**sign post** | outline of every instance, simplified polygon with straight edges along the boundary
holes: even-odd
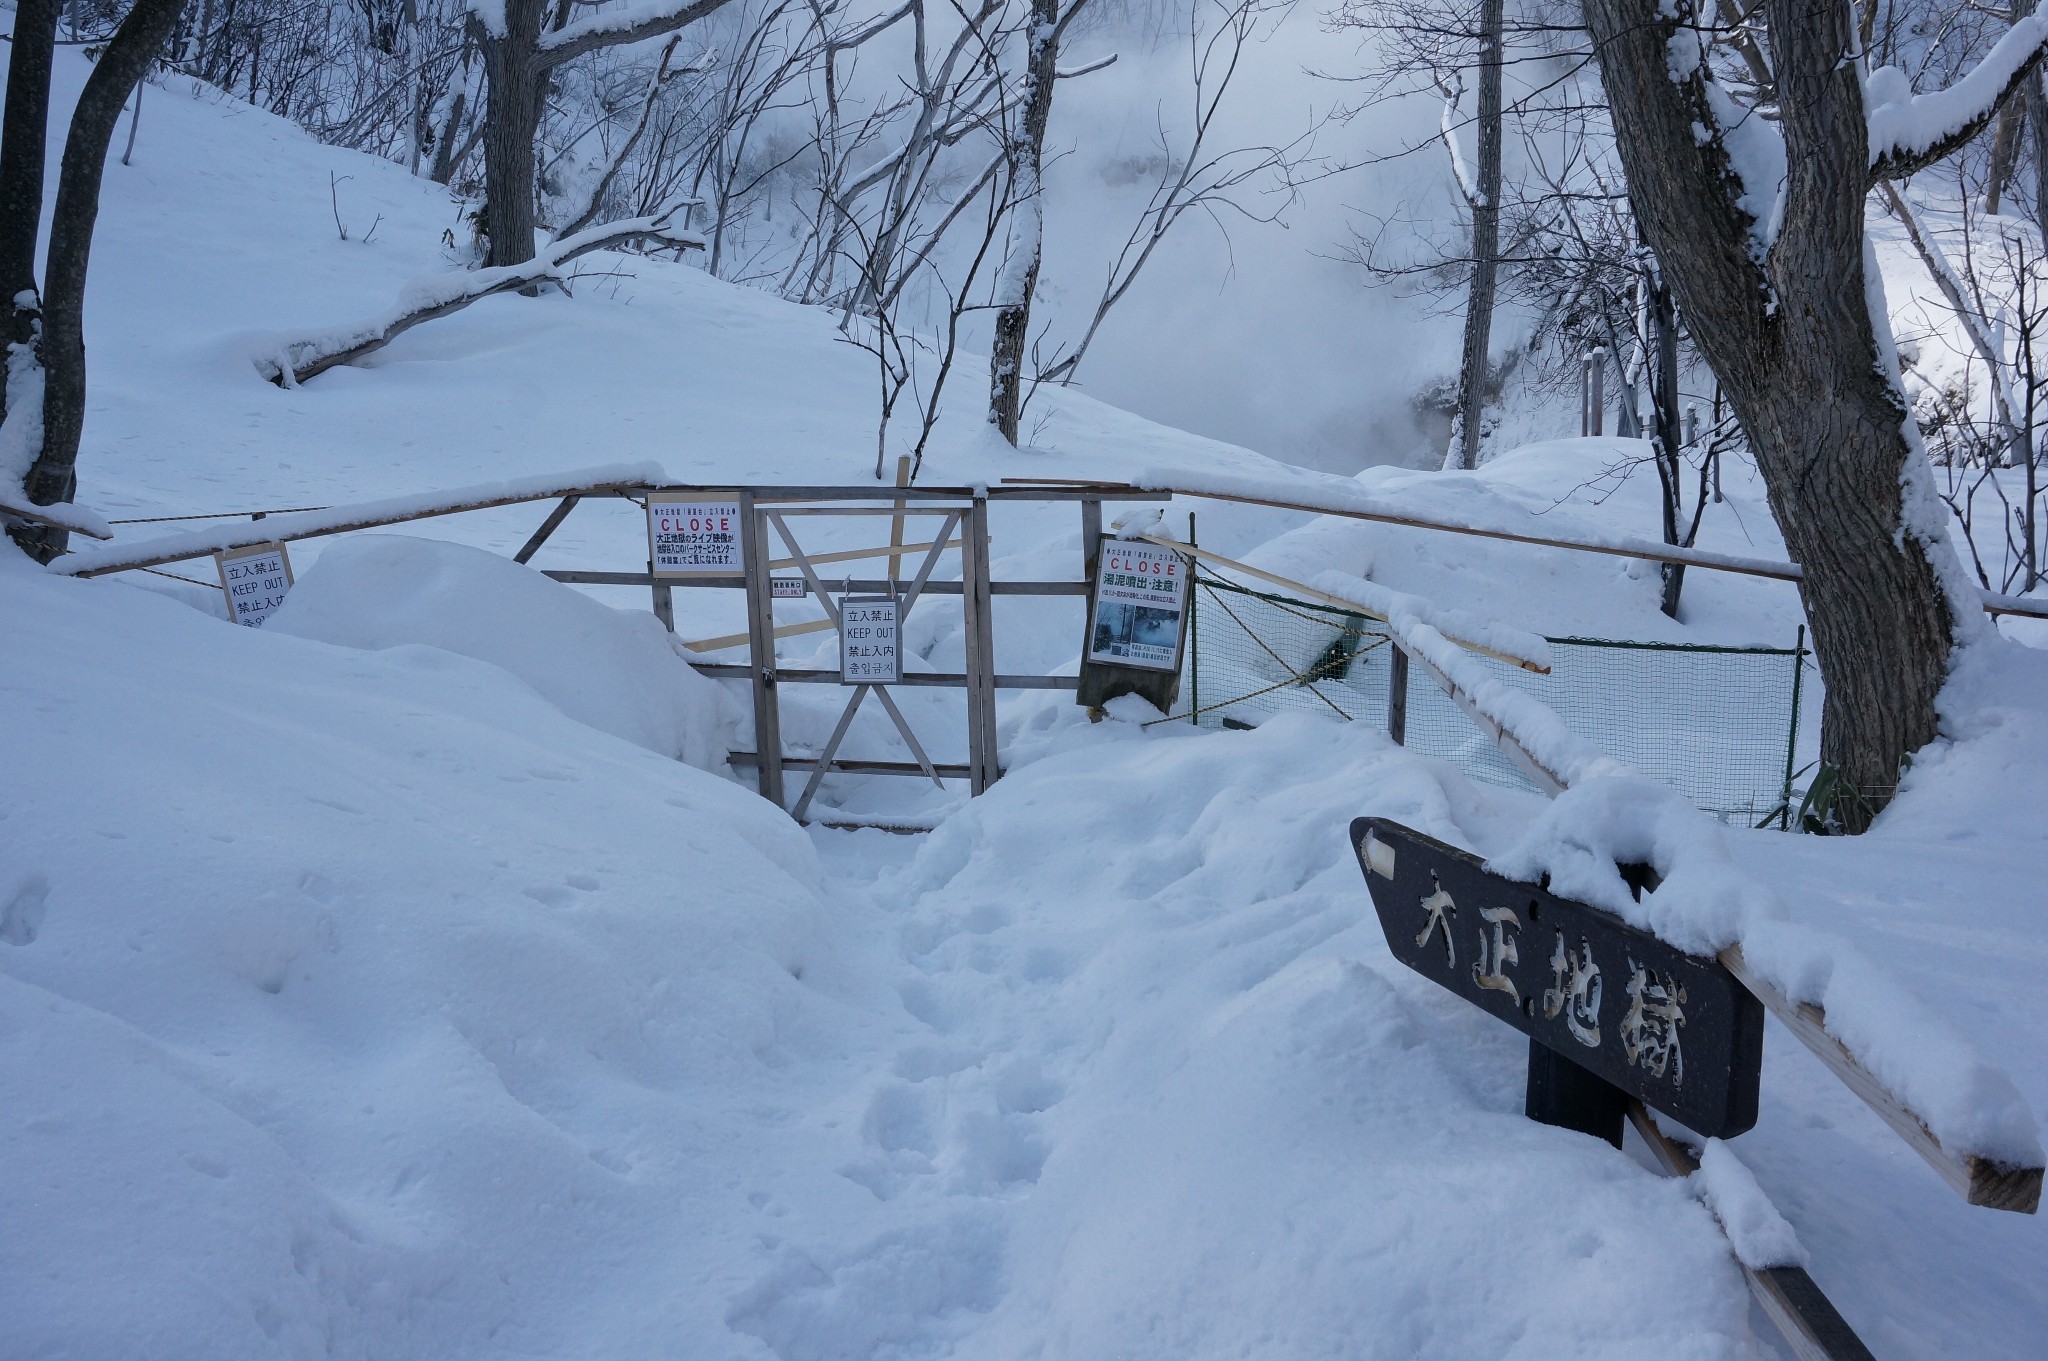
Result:
[[[294,581],[286,546],[283,542],[270,542],[214,554],[232,622],[245,626],[260,627],[283,601]]]
[[[1099,538],[1097,558],[1076,702],[1094,709],[1122,694],[1135,693],[1166,713],[1177,696],[1188,617],[1188,560],[1175,549],[1147,542]]]
[[[1524,1034],[1531,1040],[1525,1111],[1533,1119],[1594,1134],[1618,1146],[1630,1096],[1707,1137],[1733,1138],[1757,1122],[1764,1008],[1717,959],[1690,955],[1606,911],[1488,872],[1479,858],[1382,818],[1359,818],[1351,826],[1352,841],[1389,947],[1399,961]]]
[[[740,576],[744,573],[742,517],[739,499],[716,493],[654,490],[647,495],[650,572],[654,577]]]
[[[892,595],[874,596],[845,596],[840,603],[841,684],[846,685],[894,684],[901,680],[899,601]]]

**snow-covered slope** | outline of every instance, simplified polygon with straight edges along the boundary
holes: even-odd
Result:
[[[646,625],[470,551],[366,538],[300,554],[302,596],[260,632],[212,618],[210,594],[149,577],[73,582],[0,560],[0,1167],[0,1355],[770,1357],[1737,1357],[1769,1352],[1719,1229],[1686,1190],[1590,1141],[1520,1119],[1523,1044],[1390,960],[1341,833],[1352,816],[1379,812],[1490,853],[1515,845],[1543,808],[1401,751],[1366,727],[1287,717],[1245,734],[1088,722],[1056,696],[1005,707],[1006,779],[925,838],[799,830],[737,783],[671,758],[715,760],[726,719]],[[656,459],[676,478],[850,480],[872,467],[868,361],[834,338],[829,318],[639,259],[563,298],[493,300],[292,392],[263,383],[248,358],[268,334],[372,313],[437,256],[453,205],[391,167],[335,152],[227,100],[153,96],[133,168],[111,168],[88,323],[95,364],[81,497],[117,517],[309,505],[626,459]],[[1799,923],[1848,936],[2047,1110],[2037,933],[2048,787],[2048,685],[2035,654],[1988,648],[1950,703],[1952,745],[1925,754],[1877,832],[1856,842],[1714,831],[1734,868],[1771,887]],[[1762,1125],[1734,1146],[1812,1252],[1814,1273],[1881,1355],[2026,1355],[2048,1323],[2036,1221],[1969,1210],[1786,1035],[1770,1032]],[[1537,631],[1781,641],[1796,619],[1788,591],[1694,574],[1686,625],[1658,622],[1653,580],[1616,563],[1320,524],[1263,552],[1329,564]],[[981,442],[967,384],[934,478],[1181,466],[1268,474],[1270,463],[1070,396],[1053,408],[1042,454],[1005,455]],[[1527,452],[1463,480],[1374,475],[1373,490],[1439,510],[1646,531],[1641,479],[1606,501],[1581,487],[1616,451],[1580,441]],[[546,550],[557,563],[633,567],[645,544],[624,510],[590,506]],[[1065,571],[1079,528],[1065,507],[996,526],[1011,565]],[[1032,666],[1072,661],[1071,618],[1019,611],[1003,642]],[[1202,542],[1246,554],[1301,518],[1203,510]],[[539,519],[532,507],[418,528],[503,553]],[[1708,546],[1773,555],[1748,486]],[[732,621],[690,600],[682,623],[716,633]]]

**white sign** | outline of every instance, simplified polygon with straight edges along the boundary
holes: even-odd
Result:
[[[807,582],[802,578],[771,577],[771,599],[802,599],[808,594]]]
[[[735,500],[708,500],[687,494],[655,491],[648,496],[647,511],[651,568],[653,576],[738,575],[743,571],[740,504]]]
[[[283,601],[294,582],[285,545],[281,542],[272,542],[215,554],[216,562],[232,621],[243,626],[260,627]]]
[[[1168,671],[1177,669],[1186,597],[1187,563],[1177,550],[1147,543],[1106,539],[1101,542],[1088,652],[1089,661]]]
[[[890,596],[843,597],[840,608],[840,637],[842,684],[894,683],[901,679],[899,636],[898,599]]]

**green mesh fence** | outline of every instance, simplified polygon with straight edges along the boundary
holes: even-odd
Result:
[[[1728,647],[1551,637],[1553,671],[1544,676],[1474,654],[1497,677],[1542,699],[1578,734],[1633,768],[1684,792],[1698,807],[1726,821],[1756,824],[1781,806],[1790,782],[1799,718],[1803,649]],[[1385,725],[1388,710],[1391,643],[1384,624],[1358,615],[1199,574],[1184,703],[1196,722],[1212,726],[1254,725],[1275,713],[1297,710]],[[1453,762],[1473,778],[1520,790],[1536,788],[1420,668],[1411,668],[1405,736],[1411,749]]]

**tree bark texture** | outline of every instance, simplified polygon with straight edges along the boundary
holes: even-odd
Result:
[[[1650,380],[1653,425],[1649,433],[1655,444],[1662,505],[1662,531],[1665,543],[1679,545],[1685,536],[1682,531],[1684,486],[1676,311],[1669,285],[1660,266],[1653,260],[1646,262],[1650,355]],[[1684,564],[1663,564],[1660,607],[1666,615],[1676,620],[1684,575]]]
[[[1743,190],[1720,134],[1696,138],[1695,128],[1718,129],[1700,69],[1674,80],[1672,40],[1690,16],[1661,13],[1656,0],[1585,0],[1584,13],[1598,53],[1635,217],[1660,261],[1696,342],[1725,388],[1748,434],[1790,554],[1803,568],[1802,593],[1826,690],[1821,759],[1855,795],[1840,808],[1847,829],[1859,832],[1892,795],[1905,757],[1936,735],[1936,701],[1957,627],[1929,548],[1908,526],[1902,479],[1917,451],[1904,429],[1908,414],[1872,320],[1866,291],[1864,205],[1872,180],[1859,73],[1841,54],[1855,50],[1850,7],[1816,0],[1764,0],[1788,161],[1780,230],[1759,262],[1750,218],[1736,203]]]
[[[538,46],[544,0],[505,0],[504,11],[506,31],[502,37],[492,35],[478,23],[472,30],[483,56],[487,88],[486,124],[484,135],[486,194],[485,228],[488,236],[487,266],[508,268],[534,258],[536,225],[536,147],[546,69],[540,62]]]
[[[1031,303],[1040,270],[1043,242],[1042,163],[1044,142],[1057,75],[1058,39],[1058,0],[1033,0],[1019,141],[1012,149],[1012,178],[1017,200],[1015,254],[1004,268],[992,343],[990,419],[1011,446],[1018,444],[1023,392],[1023,370],[1028,338]]]
[[[1469,204],[1472,216],[1472,266],[1459,375],[1457,447],[1452,451],[1452,467],[1469,470],[1477,467],[1486,405],[1491,394],[1490,331],[1497,290],[1502,153],[1503,0],[1483,0],[1481,14],[1481,52],[1478,76],[1476,198]]]
[[[72,500],[76,483],[75,467],[85,413],[86,359],[82,320],[87,271],[106,154],[123,107],[162,49],[183,8],[184,0],[136,0],[89,75],[73,114],[62,159],[46,259],[43,310],[43,355],[45,370],[44,441],[24,483],[29,502],[40,506]],[[45,560],[64,551],[68,536],[63,529],[44,527],[34,533],[30,551]]]
[[[550,13],[547,0],[504,0],[505,33],[494,35],[473,17],[468,30],[482,53],[488,87],[485,130],[487,265],[494,267],[514,267],[534,258],[538,220],[536,208],[536,146],[549,72],[556,66],[597,50],[634,43],[679,30],[725,6],[731,0],[702,0],[650,12],[624,27],[608,28],[568,24],[572,8],[565,0]]]
[[[9,346],[32,344],[37,315],[35,253],[40,231],[44,186],[49,94],[56,27],[63,0],[20,0],[15,16],[4,115],[0,115],[0,361],[4,361]],[[6,416],[5,365],[0,363],[0,422]],[[19,306],[15,300],[23,293],[30,294],[30,302]]]

